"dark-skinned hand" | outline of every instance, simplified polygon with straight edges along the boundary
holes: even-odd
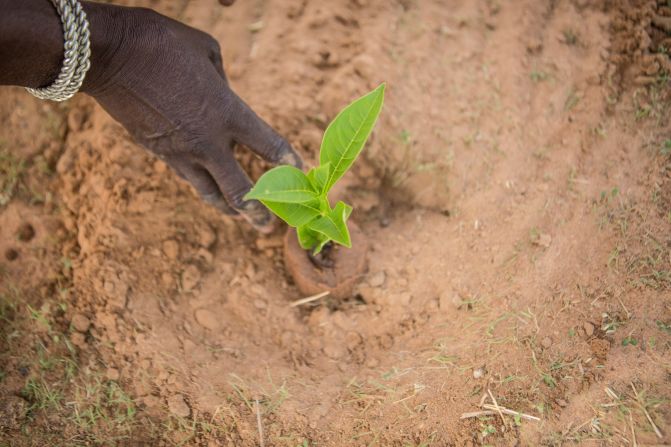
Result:
[[[241,200],[252,184],[233,156],[234,144],[242,144],[272,164],[288,164],[301,167],[301,160],[290,144],[260,118],[231,90],[223,68],[219,44],[210,35],[163,16],[149,9],[120,7],[86,2],[84,6],[89,18],[93,44],[91,66],[81,90],[90,95],[114,118],[124,126],[135,140],[157,155],[194,186],[202,198],[223,212],[242,216],[261,232],[272,231],[273,216],[259,202]],[[232,1],[220,0],[221,4],[230,5]]]

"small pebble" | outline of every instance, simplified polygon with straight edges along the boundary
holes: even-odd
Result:
[[[182,273],[181,279],[182,287],[185,292],[189,292],[196,288],[200,281],[201,274],[197,267],[193,265],[188,265]]]
[[[348,332],[345,339],[347,347],[350,351],[354,350],[362,341],[362,337],[359,333],[355,332],[351,331],[353,332]]]
[[[106,371],[106,376],[108,380],[114,381],[118,381],[120,376],[119,369],[109,367]]]
[[[550,348],[552,345],[552,339],[549,337],[545,337],[541,342],[542,347],[546,349]]]
[[[213,255],[210,251],[202,247],[197,251],[196,256],[206,264],[210,265],[213,261]]]
[[[594,325],[589,322],[584,322],[583,327],[584,330],[587,337],[591,337],[594,333]]]
[[[402,293],[397,296],[397,299],[400,305],[406,306],[409,305],[412,299],[412,294],[405,292],[407,293]]]
[[[78,313],[73,316],[71,322],[73,328],[77,331],[81,333],[87,332],[90,327],[91,323],[88,317],[82,314]]]
[[[478,368],[473,370],[473,375],[474,379],[481,379],[485,374],[485,369],[482,367]]]
[[[168,407],[171,413],[179,417],[185,418],[189,416],[191,412],[189,407],[186,402],[184,398],[181,394],[175,394],[167,399]]]
[[[216,241],[216,233],[214,229],[207,224],[205,224],[201,227],[198,227],[197,232],[198,230],[198,242],[202,247],[206,248],[210,248]]]
[[[70,335],[70,340],[74,346],[79,347],[77,348],[83,349],[86,345],[85,336],[82,334],[77,332]]]
[[[262,310],[267,308],[267,303],[263,300],[259,299],[255,299],[254,302],[254,307],[257,309]]]
[[[179,256],[179,245],[177,241],[171,239],[163,242],[162,246],[162,250],[168,259],[172,260],[176,260]]]
[[[380,271],[376,273],[369,277],[368,282],[371,287],[380,287],[384,285],[386,279],[386,275],[384,271]]]

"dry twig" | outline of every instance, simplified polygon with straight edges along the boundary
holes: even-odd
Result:
[[[290,307],[295,307],[309,303],[317,300],[329,295],[330,293],[329,291],[325,291],[318,294],[314,295],[294,301],[290,304]]]
[[[259,398],[255,399],[255,407],[257,419],[257,427],[259,435],[259,443],[260,447],[265,447],[262,423],[260,409],[258,399]]]

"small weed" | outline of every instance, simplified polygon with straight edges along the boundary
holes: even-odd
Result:
[[[638,340],[630,336],[626,336],[622,341],[622,346],[630,346],[628,345],[634,346],[638,345]]]
[[[564,108],[565,111],[570,111],[580,102],[581,98],[581,97],[577,91],[573,88],[569,91],[569,92],[565,101]]]
[[[24,387],[21,392],[22,396],[31,403],[29,410],[40,410],[49,409],[62,410],[61,402],[63,398],[62,394],[51,386],[43,379],[30,378]]]
[[[671,139],[667,139],[669,140],[665,140],[660,151],[661,155],[666,156],[667,156],[671,155]]]
[[[533,82],[538,83],[545,81],[549,78],[549,74],[541,70],[535,70],[530,73],[530,77]]]
[[[667,333],[667,334],[671,335],[671,323],[667,323],[657,320],[659,321],[656,321],[657,328],[662,331]]]
[[[482,428],[481,433],[481,435],[483,439],[488,437],[497,433],[497,429],[491,424],[481,424]]]
[[[562,35],[563,41],[566,44],[570,46],[574,46],[578,44],[579,40],[579,36],[578,35],[574,30],[570,28],[567,28],[562,31]]]

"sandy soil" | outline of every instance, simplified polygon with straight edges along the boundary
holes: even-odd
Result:
[[[214,0],[123,2],[151,7],[211,33],[221,42],[230,83],[253,108],[289,139],[308,161],[314,161],[325,125],[349,100],[387,80],[387,99],[380,122],[362,160],[337,192],[355,206],[354,217],[370,241],[369,272],[350,300],[324,299],[306,306],[290,307],[300,296],[284,268],[281,250],[283,230],[262,238],[244,223],[229,220],[199,201],[192,189],[136,144],[89,98],[81,96],[62,106],[38,102],[19,89],[2,88],[0,106],[0,445],[396,446],[549,445],[665,445],[671,443],[671,132],[668,122],[671,10],[666,1],[498,0],[257,0],[221,9]],[[256,177],[266,167],[242,150],[239,158]],[[499,413],[503,407],[538,419]]]

